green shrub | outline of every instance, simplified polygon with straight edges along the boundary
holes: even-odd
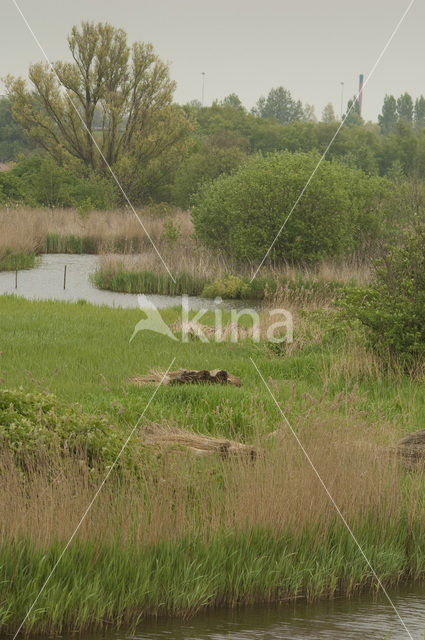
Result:
[[[251,287],[248,279],[233,275],[227,273],[223,278],[214,280],[214,282],[206,285],[203,290],[201,296],[209,298],[214,298],[218,296],[222,298],[236,299],[243,298],[247,298],[251,297]]]
[[[76,206],[83,215],[94,208],[103,209],[110,209],[116,204],[115,188],[110,179],[100,177],[80,166],[64,167],[58,166],[50,156],[34,153],[20,159],[12,169],[4,175],[0,173],[0,202],[17,202],[31,206],[67,207]]]
[[[24,460],[26,455],[59,452],[63,454],[85,452],[90,462],[110,464],[114,461],[122,446],[123,440],[115,428],[103,417],[85,413],[78,406],[69,406],[59,401],[53,394],[41,392],[30,393],[21,390],[0,390],[0,443],[7,446],[18,458]]]
[[[181,235],[181,231],[179,225],[173,221],[171,217],[167,217],[164,222],[163,225],[162,237],[166,240],[172,245],[174,245]]]
[[[382,354],[391,354],[399,358],[408,366],[412,366],[425,356],[425,226],[418,226],[403,247],[390,247],[384,258],[378,263],[376,282],[369,288],[354,288],[346,292],[342,305],[346,313],[359,320],[367,328],[371,342],[375,349]]]
[[[221,248],[231,257],[241,261],[261,260],[274,240],[318,162],[319,156],[314,153],[297,153],[281,152],[264,157],[258,156],[245,163],[231,176],[222,176],[201,189],[193,213],[196,234],[206,244],[215,249]],[[314,176],[273,247],[269,258],[294,262],[309,262],[351,254],[362,244],[364,237],[369,242],[379,236],[382,226],[381,222],[385,214],[386,197],[390,190],[390,183],[381,178],[371,178],[362,172],[339,163],[323,161]]]

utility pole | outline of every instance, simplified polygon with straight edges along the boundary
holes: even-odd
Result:
[[[203,107],[204,105],[204,97],[205,79],[205,72],[202,72],[202,99],[201,103]]]
[[[343,118],[343,100],[344,86],[344,82],[341,82],[341,105],[340,112],[341,122]]]

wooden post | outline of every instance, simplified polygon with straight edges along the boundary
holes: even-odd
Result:
[[[65,291],[66,287],[66,279],[67,267],[65,264],[64,271],[63,288]]]
[[[17,289],[18,285],[18,271],[16,268],[15,273],[15,289]]]

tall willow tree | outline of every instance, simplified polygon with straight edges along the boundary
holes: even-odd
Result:
[[[185,127],[183,113],[176,114],[176,107],[171,106],[175,83],[170,79],[168,66],[159,59],[151,44],[138,42],[129,47],[125,32],[108,24],[83,22],[80,28],[74,26],[68,39],[72,62],[55,62],[52,67],[42,63],[33,64],[29,69],[30,89],[22,78],[7,77],[8,94],[13,102],[13,114],[30,136],[60,163],[72,156],[94,170],[103,171],[104,164],[93,142],[94,137],[108,163],[113,165],[127,158],[144,156],[144,162],[154,159],[182,141],[187,134],[189,124]],[[168,124],[168,130],[178,132],[164,140],[164,117]],[[172,127],[173,118],[178,120],[179,128]]]

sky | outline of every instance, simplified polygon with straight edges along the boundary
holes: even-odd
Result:
[[[66,38],[72,27],[83,20],[108,22],[127,31],[130,43],[136,40],[152,43],[160,58],[170,63],[170,75],[177,83],[175,101],[182,104],[193,99],[201,100],[203,71],[205,80],[204,103],[208,104],[236,92],[248,110],[273,87],[283,86],[291,91],[292,97],[314,105],[316,115],[320,118],[324,105],[333,103],[336,114],[340,115],[342,91],[344,104],[358,89],[359,73],[368,76],[396,25],[409,4],[409,0],[224,0],[34,0],[16,0],[50,60],[69,59]],[[406,91],[415,98],[425,92],[425,1],[416,0],[364,89],[363,114],[366,120],[376,121],[386,92],[397,96]],[[44,58],[12,0],[0,0],[0,78],[8,74],[26,76],[29,65]]]

